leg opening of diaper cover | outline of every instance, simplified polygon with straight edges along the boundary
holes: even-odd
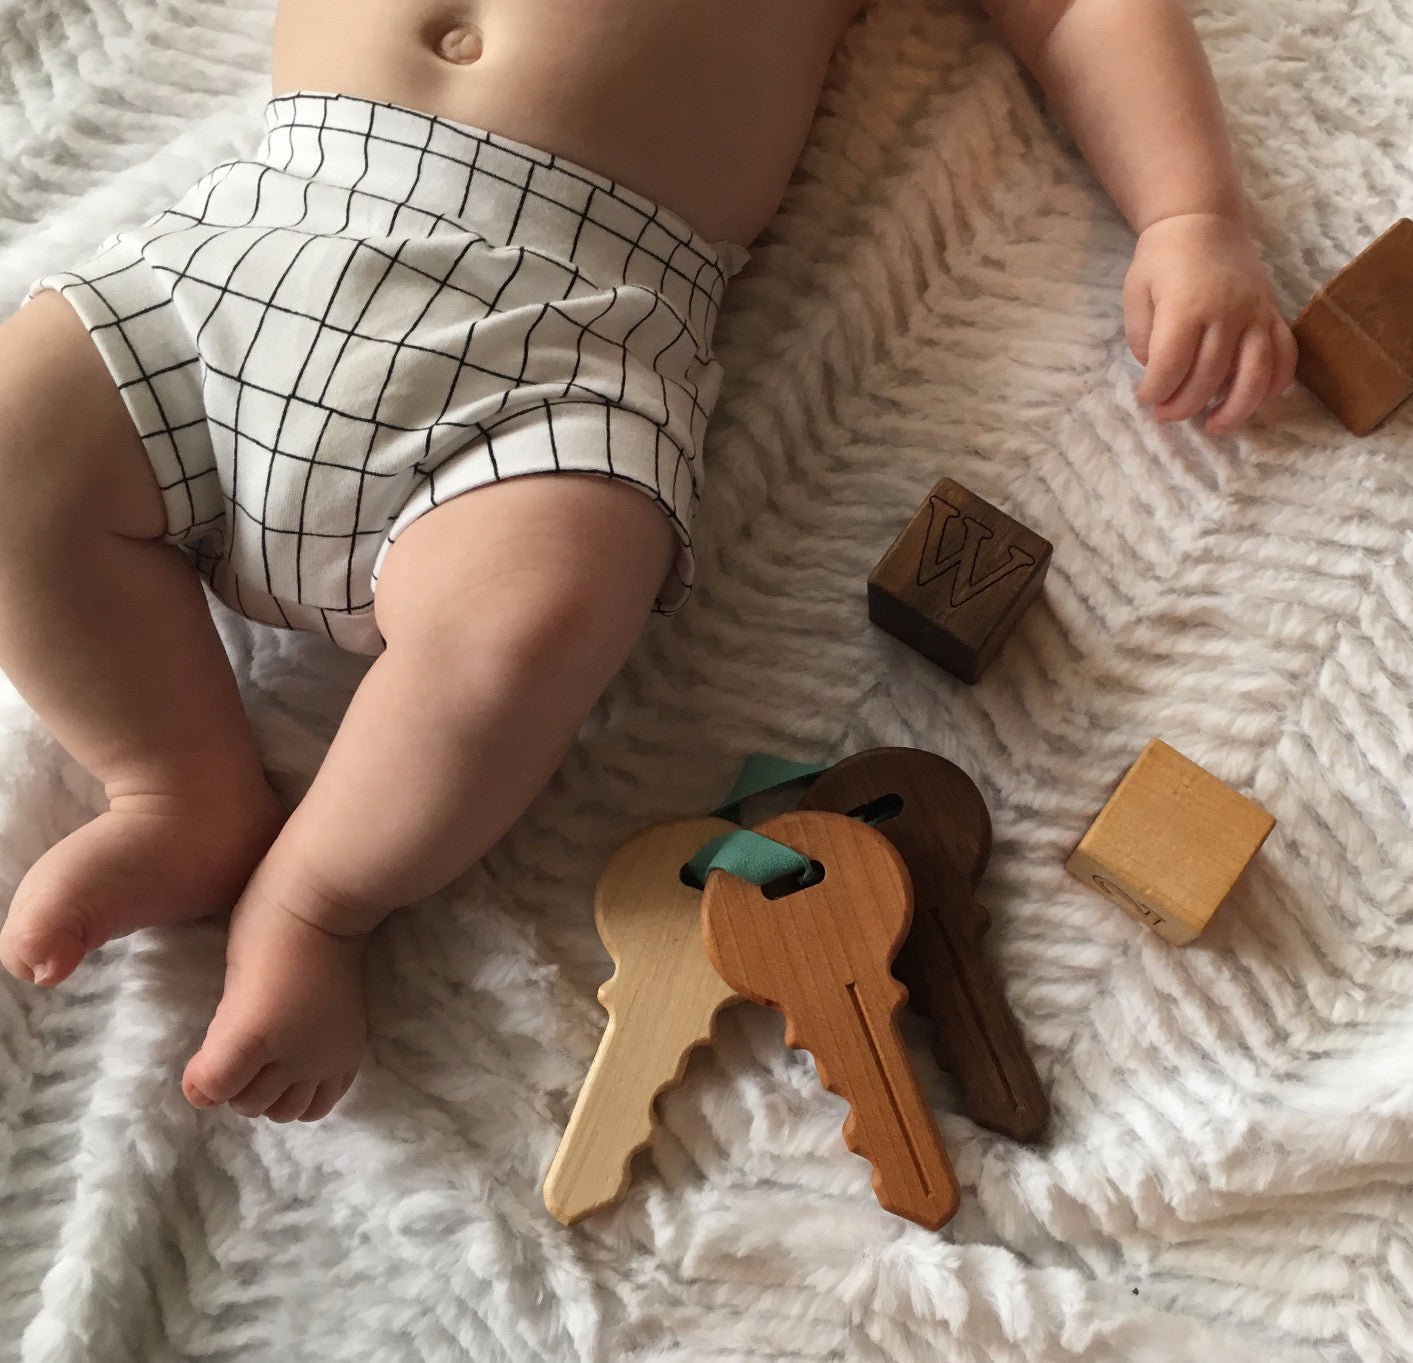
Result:
[[[469,443],[436,462],[422,465],[422,480],[393,523],[377,557],[372,576],[375,591],[382,562],[395,540],[415,521],[455,497],[517,477],[560,473],[597,476],[622,481],[652,499],[670,519],[678,539],[678,549],[654,606],[657,612],[668,616],[680,610],[690,596],[695,576],[695,556],[691,530],[697,504],[699,475],[695,455],[652,422],[634,412],[599,403],[553,403],[500,421]]]
[[[373,657],[381,653],[385,646],[371,603],[348,610],[330,609],[273,596],[258,585],[238,577],[230,561],[203,540],[184,547],[215,597],[235,613],[254,623],[273,628],[311,634],[328,640],[346,652]]]
[[[26,299],[50,290],[64,299],[81,321],[116,387],[144,447],[163,500],[167,522],[166,539],[175,544],[189,544],[221,528],[226,512],[205,409],[201,367],[194,343],[162,283],[135,247],[119,239],[90,260],[69,271],[46,276],[32,284]]]

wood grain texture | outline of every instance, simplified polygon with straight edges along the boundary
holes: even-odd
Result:
[[[1266,810],[1159,740],[1152,740],[1125,776],[1069,860],[1068,871],[1143,922],[1170,943],[1182,945],[1201,933],[1277,822]]]
[[[874,1165],[873,1186],[882,1207],[934,1230],[950,1219],[958,1207],[958,1186],[933,1116],[920,1091],[896,1023],[906,993],[888,971],[911,919],[911,891],[904,863],[889,841],[867,825],[840,815],[810,811],[784,814],[764,822],[756,831],[788,845],[824,868],[821,882],[772,900],[761,888],[721,872],[710,875],[702,905],[708,953],[721,976],[748,998],[779,1009],[787,1019],[786,1044],[811,1051],[821,1082],[851,1105],[843,1131],[846,1145]]]
[[[566,1226],[620,1200],[629,1186],[631,1157],[648,1144],[656,1118],[655,1099],[680,1080],[691,1050],[711,1039],[718,1012],[740,998],[708,961],[701,929],[701,891],[682,883],[681,868],[706,842],[737,827],[722,819],[696,818],[657,825],[638,833],[619,848],[604,870],[597,887],[595,913],[598,931],[617,968],[597,994],[608,1013],[609,1022],[543,1186],[544,1205]]]
[[[912,881],[914,900],[913,924],[896,960],[895,971],[908,990],[911,1004],[935,1024],[934,1051],[940,1063],[958,1077],[968,1115],[980,1124],[1022,1142],[1037,1140],[1049,1121],[1049,1104],[1020,1030],[984,953],[982,938],[990,925],[989,914],[973,897],[991,854],[991,820],[981,793],[966,772],[937,754],[914,749],[885,748],[866,751],[844,759],[818,778],[802,799],[801,808],[828,810],[857,817],[871,813],[870,823],[901,853]]]
[[[1300,348],[1298,377],[1356,436],[1368,435],[1413,393],[1413,221],[1402,218],[1320,289],[1292,326]]]
[[[869,614],[873,622],[965,682],[977,682],[1042,586],[1053,550],[1050,542],[948,478],[936,485],[875,568],[868,581]]]

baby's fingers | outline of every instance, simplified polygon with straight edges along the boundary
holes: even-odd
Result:
[[[1266,397],[1272,398],[1283,394],[1294,381],[1298,358],[1298,345],[1292,332],[1283,320],[1278,319],[1271,328],[1274,356],[1270,383]]]
[[[1241,342],[1237,352],[1235,373],[1227,395],[1208,417],[1205,428],[1215,434],[1224,433],[1248,419],[1264,401],[1270,389],[1275,356],[1275,348],[1269,329],[1259,326],[1247,332]]]
[[[1155,414],[1161,421],[1181,421],[1196,415],[1207,405],[1223,385],[1231,371],[1238,338],[1217,325],[1206,329],[1190,372],[1177,390],[1165,401],[1157,404]]]
[[[1204,330],[1200,322],[1169,309],[1159,311],[1154,321],[1148,345],[1149,352],[1144,376],[1136,390],[1137,399],[1148,404],[1160,404],[1170,399],[1182,384],[1192,368]]]
[[[1149,361],[1149,348],[1153,327],[1155,311],[1151,290],[1146,280],[1135,276],[1132,270],[1124,288],[1124,314],[1126,342],[1135,359],[1145,367]]]

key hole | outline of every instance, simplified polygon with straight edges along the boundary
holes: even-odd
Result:
[[[898,794],[886,794],[850,811],[849,816],[873,826],[889,821],[900,815],[904,807],[904,802]]]
[[[769,900],[778,900],[821,883],[825,878],[826,872],[822,864],[811,859],[805,872],[798,876],[792,875],[783,876],[762,886],[761,890],[764,897]]]

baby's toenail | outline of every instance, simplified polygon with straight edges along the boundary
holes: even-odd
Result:
[[[58,976],[59,971],[51,962],[45,962],[33,968],[31,976],[32,982],[39,986],[47,985]]]

